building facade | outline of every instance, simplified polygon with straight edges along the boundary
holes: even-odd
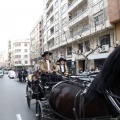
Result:
[[[0,68],[7,67],[9,66],[6,64],[6,52],[5,51],[1,51],[0,54]]]
[[[86,64],[88,69],[89,69],[102,66],[106,58],[114,49],[116,45],[116,42],[114,30],[114,26],[110,23],[108,11],[109,11],[108,6],[108,1],[106,0],[44,0],[44,12],[43,16],[44,38],[44,44],[45,50],[49,50],[53,52],[54,53],[52,57],[56,61],[60,56],[64,57],[68,60],[67,64],[69,69],[74,74],[78,73],[78,71],[80,68],[84,71],[86,68]],[[86,61],[86,57],[87,59],[87,64]]]
[[[119,45],[120,43],[120,1],[119,0],[111,1],[113,0],[108,0],[108,4],[109,12],[108,11],[109,15],[109,18],[110,22],[114,25],[114,29],[116,42],[116,45]]]
[[[30,57],[31,63],[32,65],[39,64],[39,61],[41,57],[40,55],[42,54],[44,50],[43,43],[44,42],[43,35],[43,17],[41,16],[35,26],[30,34],[30,44],[31,42],[30,47]]]
[[[14,67],[29,67],[30,65],[30,40],[28,39],[24,40],[16,40],[13,42],[12,55],[12,63]]]
[[[8,40],[8,66],[11,67],[11,40]]]

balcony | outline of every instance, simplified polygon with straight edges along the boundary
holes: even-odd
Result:
[[[80,4],[86,0],[74,0],[68,3],[68,13],[71,11]]]
[[[47,15],[47,20],[48,20],[52,17],[54,12],[52,11],[48,14]]]
[[[77,30],[72,32],[71,30],[69,37],[70,38],[74,37],[78,35],[78,36],[83,35],[83,33],[89,30],[90,30],[90,26],[89,25],[85,25],[82,30]]]
[[[46,4],[50,3],[52,0],[46,0]]]
[[[48,41],[49,41],[54,38],[54,32],[52,33],[48,36]]]
[[[86,9],[82,14],[79,14],[75,17],[70,19],[69,22],[69,26],[73,26],[75,24],[79,22],[87,17],[88,17],[89,14],[89,10]]]
[[[49,5],[46,6],[46,12],[48,12],[51,8],[52,6],[53,8],[53,2],[52,0],[49,4]]]
[[[69,0],[68,7],[70,7],[75,4],[78,0],[74,0],[70,2]]]

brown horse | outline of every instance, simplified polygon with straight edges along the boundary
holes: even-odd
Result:
[[[86,89],[74,84],[70,82],[64,82],[58,83],[52,90],[49,99],[49,103],[51,107],[56,113],[57,115],[61,116],[65,119],[66,118],[72,119],[89,118],[95,118],[111,116],[112,117],[116,117],[120,115],[120,69],[120,47],[117,47],[109,56],[106,60],[101,71],[93,81],[87,91],[85,93]]]

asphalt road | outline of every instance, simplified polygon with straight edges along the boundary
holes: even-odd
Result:
[[[12,79],[9,79],[7,75],[3,75],[5,76],[2,78],[0,78],[0,120],[17,120],[16,114],[17,116],[19,113],[22,119],[23,120],[36,120],[35,115],[35,105],[31,105],[31,106],[30,110],[27,105],[26,96],[25,98],[26,94],[26,83],[21,83],[16,80]],[[36,102],[33,99],[32,103]]]

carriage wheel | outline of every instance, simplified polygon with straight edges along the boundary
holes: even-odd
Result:
[[[28,90],[29,88],[27,84],[26,89],[26,95],[28,107],[30,108],[31,100],[31,91]]]
[[[43,116],[42,117],[43,113],[42,104],[39,100],[36,102],[36,120],[42,120]]]

